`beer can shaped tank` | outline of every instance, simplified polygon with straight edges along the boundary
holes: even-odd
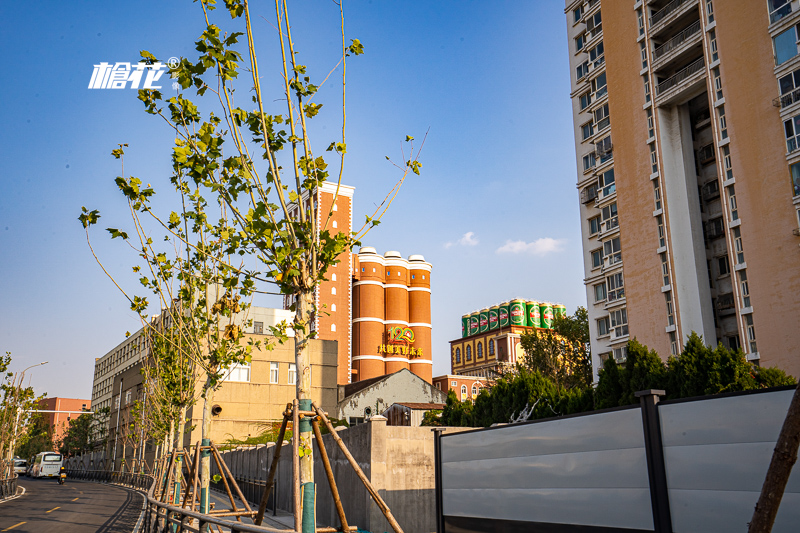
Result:
[[[535,301],[529,301],[526,303],[527,315],[527,326],[532,327],[540,328],[541,326],[539,302]]]
[[[479,332],[481,333],[485,332],[489,330],[489,308],[485,308],[480,311],[479,318]]]
[[[539,303],[540,309],[541,319],[541,328],[552,329],[554,316],[553,313],[553,307],[551,303],[545,302]]]
[[[558,317],[559,318],[566,318],[567,316],[567,311],[565,306],[561,304],[554,304],[553,307],[554,318]]]
[[[461,323],[462,330],[461,334],[462,338],[469,336],[469,329],[470,315],[468,314],[462,316]]]
[[[499,328],[499,306],[496,305],[489,308],[489,330],[495,330]]]
[[[524,300],[519,299],[511,300],[509,311],[511,324],[515,326],[524,326],[527,324],[526,313],[526,305]]]
[[[476,335],[479,331],[479,311],[474,311],[476,312],[471,313],[470,317],[469,330],[469,335]]]
[[[508,327],[510,324],[510,315],[509,311],[510,307],[510,302],[505,302],[500,304],[498,312],[499,327]]]

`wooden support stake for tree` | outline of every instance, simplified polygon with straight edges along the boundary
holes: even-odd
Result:
[[[291,408],[291,404],[287,404],[287,406],[277,440],[276,444],[276,448],[267,479],[266,485],[261,499],[257,515],[254,521],[254,525],[261,525],[265,514],[269,496],[274,484],[274,477],[278,467],[278,463],[283,445],[283,441],[287,427]]]
[[[748,533],[767,533],[771,532],[793,466],[797,460],[800,443],[800,384],[798,384],[791,401],[779,435],[760,495],[749,525]]]
[[[323,464],[328,480],[331,492],[339,519],[341,527],[343,532],[348,532],[349,528],[338,490],[330,463],[319,426],[318,421],[314,418],[311,422],[313,431],[317,442]]]
[[[177,450],[173,450],[172,454],[170,456],[166,471],[165,484],[162,490],[162,503],[169,503],[169,496],[174,469],[172,467],[176,456]]]
[[[333,438],[361,480],[395,532],[396,533],[403,533],[402,529],[393,516],[388,506],[373,487],[356,461],[352,456],[344,443],[338,435],[333,426],[324,413],[316,404],[312,402],[312,406],[321,419],[325,422]]]
[[[224,460],[223,460],[219,451],[214,443],[212,441],[211,446],[217,457],[218,464],[221,464],[225,474],[229,477],[238,497],[239,497],[243,504],[246,511],[252,513],[251,507],[238,486],[238,484],[235,479]]]
[[[185,454],[185,461],[187,468],[188,466],[189,474],[193,481],[197,476],[196,468],[198,467],[197,458],[198,449],[196,449],[195,456],[195,460],[191,460],[189,454]],[[184,496],[181,505],[182,509],[186,507],[187,501],[191,490],[193,501],[194,499],[194,484],[190,484],[187,480],[186,486],[184,492]]]
[[[300,476],[299,471],[300,467],[299,460],[299,400],[294,398],[292,411],[293,421],[293,436],[292,440],[293,452],[293,477],[294,509],[294,529],[298,532],[302,531],[301,495],[300,486]]]
[[[223,485],[231,503],[231,511],[237,511],[239,510],[236,506],[234,497],[231,491],[228,483],[226,477],[225,473],[220,465],[220,461],[217,455],[212,450],[212,455],[217,465],[218,470],[221,474],[221,478],[223,482]],[[238,517],[237,518],[238,521],[242,521]]]

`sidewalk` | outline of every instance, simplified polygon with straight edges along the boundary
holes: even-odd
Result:
[[[264,517],[262,525],[279,529],[292,530],[294,525],[294,519],[293,514],[279,509],[274,517],[272,511],[268,509]],[[212,489],[210,492],[210,501],[213,502],[216,509],[230,508],[230,500],[226,494]],[[239,498],[234,498],[237,508],[244,509],[244,505]],[[254,522],[248,517],[241,517],[244,523],[252,524]],[[236,520],[232,517],[226,517],[225,520]],[[258,508],[251,505],[252,509],[256,510]]]

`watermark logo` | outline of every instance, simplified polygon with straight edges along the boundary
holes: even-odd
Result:
[[[170,58],[166,65],[158,61],[153,63],[141,62],[137,63],[119,62],[113,64],[104,62],[95,65],[88,87],[90,89],[139,89],[141,84],[141,89],[162,89],[160,85],[154,85],[166,71],[167,66],[178,65],[178,58]]]

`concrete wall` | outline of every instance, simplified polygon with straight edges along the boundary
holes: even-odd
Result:
[[[431,427],[388,427],[384,417],[376,416],[368,423],[345,429],[337,432],[367,477],[388,505],[404,531],[423,533],[435,531],[435,496],[433,433]],[[324,435],[324,440],[349,525],[377,533],[391,530],[383,515],[330,435]],[[223,456],[236,479],[240,481],[265,480],[276,449],[274,444],[223,452]],[[317,520],[320,525],[338,526],[338,520],[321,460],[315,462],[315,478],[317,485]],[[279,509],[292,511],[292,447],[287,441],[282,452],[276,477],[277,503]],[[447,432],[462,431],[467,428],[447,428]],[[319,449],[315,441],[314,452],[318,455]]]

